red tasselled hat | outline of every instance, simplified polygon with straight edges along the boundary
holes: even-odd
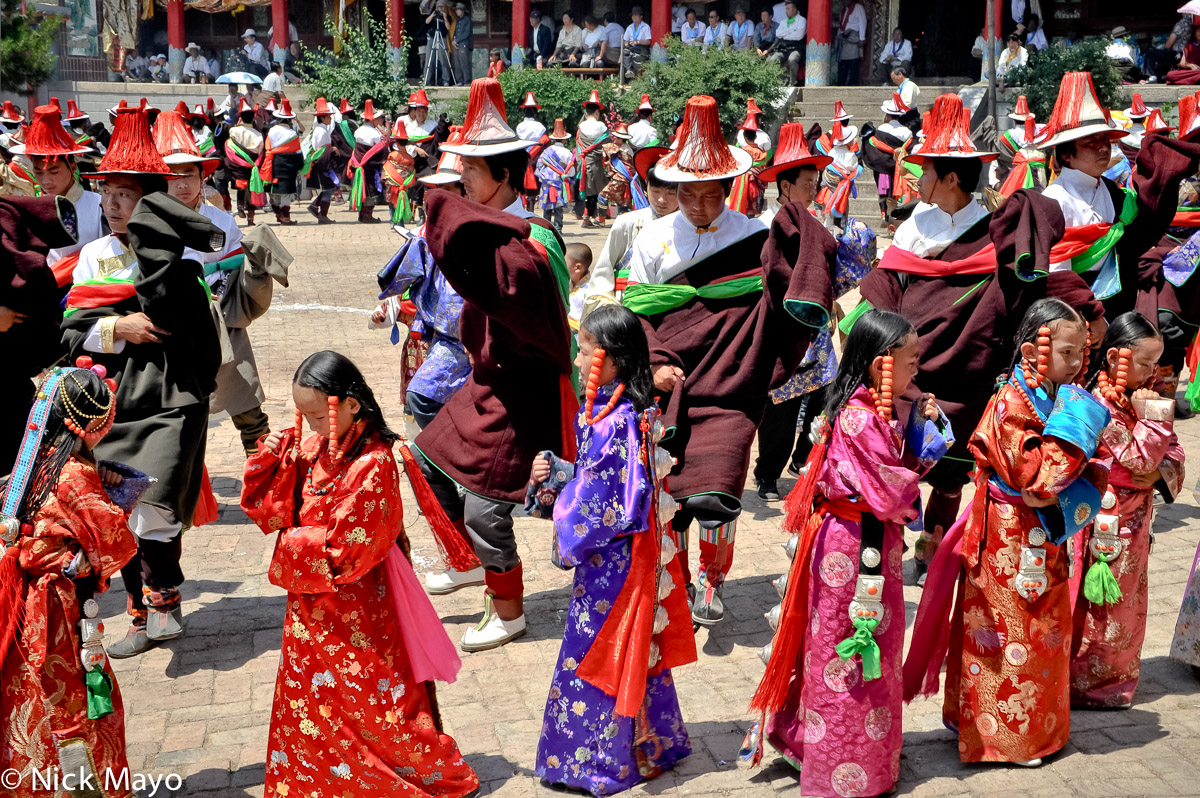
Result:
[[[1156,108],[1151,111],[1144,124],[1146,133],[1161,133],[1165,134],[1174,128],[1168,125],[1162,116],[1160,109]]]
[[[1131,120],[1143,119],[1149,116],[1150,112],[1145,104],[1141,95],[1139,92],[1134,92],[1132,96],[1131,107],[1126,109],[1124,113]]]
[[[752,113],[747,113],[745,120],[736,127],[741,130],[755,132],[759,131],[759,128],[756,114]]]
[[[280,107],[274,112],[274,117],[281,119],[290,119],[295,118],[296,114],[292,110],[290,100],[285,96],[281,101]]]
[[[339,113],[344,115],[353,111],[354,109],[351,107],[346,98],[342,98],[340,102]]]
[[[592,89],[588,98],[581,104],[585,106],[591,105],[598,106],[602,111],[606,108],[601,101],[597,89]]]
[[[555,118],[553,130],[548,137],[552,140],[566,140],[572,137],[566,132],[564,120],[563,118]]]
[[[211,96],[209,96],[205,105],[205,108],[208,115],[211,119],[215,115],[216,111],[216,104],[214,98]]]
[[[820,154],[814,155],[808,150],[804,123],[786,123],[780,128],[778,146],[775,153],[773,164],[759,173],[758,178],[763,184],[775,181],[780,173],[802,166],[811,165],[821,171],[834,161],[832,157]],[[840,124],[840,120],[836,120],[836,124]]]
[[[637,151],[634,157],[635,171],[642,180],[646,180],[649,169],[655,165],[664,156],[671,151],[670,148],[659,146],[647,146]]]
[[[1017,99],[1012,111],[1008,115],[1009,118],[1019,122],[1023,122],[1030,112],[1026,95],[1020,95]]]
[[[18,109],[14,105],[10,100],[4,100],[2,108],[2,112],[0,112],[0,121],[10,124],[17,124],[25,120],[25,115]]]
[[[640,104],[636,110],[639,111],[648,111],[653,113],[655,110],[651,103],[649,94],[642,94]]]
[[[903,115],[911,109],[903,100],[901,95],[897,92],[892,94],[888,101],[881,105],[881,109],[884,114],[898,117]]]
[[[12,148],[14,154],[20,154],[53,158],[84,154],[90,152],[89,148],[79,146],[64,127],[60,116],[61,110],[57,104],[36,106],[33,120],[25,132],[23,143]]]
[[[1193,135],[1200,131],[1200,113],[1198,107],[1198,101],[1200,94],[1190,94],[1180,98],[1178,105],[1179,124],[1177,135],[1179,139],[1184,140],[1190,139]]]
[[[430,105],[430,101],[424,88],[421,88],[411,95],[408,101],[408,105],[411,107],[424,107],[428,108]]]
[[[918,151],[908,156],[908,160],[920,165],[928,158],[977,158],[984,162],[995,160],[999,153],[976,150],[970,136],[969,114],[958,95],[946,93],[938,97],[935,101],[926,123],[926,137]]]
[[[364,120],[374,121],[375,117],[375,114],[373,106],[373,99],[369,98],[364,99],[362,116]]]
[[[257,105],[252,106],[248,99],[244,96],[240,98],[238,113],[240,115],[244,113],[253,112],[257,111]]]
[[[460,181],[462,170],[462,157],[446,150],[443,144],[437,168],[434,174],[419,178],[420,182],[429,185],[442,185]],[[462,144],[462,134],[460,126],[452,126],[445,144],[452,146]]]
[[[212,174],[220,163],[220,158],[206,158],[201,156],[186,121],[186,103],[183,114],[177,109],[163,112],[159,114],[152,131],[155,148],[166,164],[170,166],[191,163],[200,164],[202,178],[206,178]]]
[[[144,98],[140,105],[118,108],[108,147],[97,172],[88,176],[94,179],[102,179],[115,175],[159,175],[169,178],[173,177],[170,168],[159,154],[152,137]]]
[[[762,114],[763,112],[758,106],[754,97],[749,97],[747,103],[747,114]]]
[[[853,125],[844,125],[839,119],[833,123],[830,135],[833,146],[848,146],[858,135],[858,127]]]
[[[831,122],[838,121],[847,121],[853,118],[852,114],[847,113],[841,100],[835,101],[833,116],[830,119]]]
[[[1124,130],[1112,122],[1108,113],[1101,105],[1095,91],[1091,75],[1087,72],[1070,72],[1063,76],[1055,106],[1043,132],[1043,140],[1038,143],[1039,148],[1048,149],[1063,143],[1080,139],[1102,132],[1113,140],[1122,138],[1127,134]]]
[[[81,111],[74,99],[68,99],[68,111],[65,118],[68,122],[81,120],[90,118],[89,115]]]
[[[314,116],[332,115],[333,109],[328,104],[325,97],[321,96],[315,100]]]
[[[740,148],[731,148],[726,142],[721,128],[717,103],[712,96],[700,95],[687,99],[684,115],[676,136],[674,149],[660,160],[655,168],[656,177],[666,182],[680,183],[722,180],[739,176],[751,168],[753,161],[751,154]]]
[[[535,101],[534,91],[527,91],[524,102],[519,107],[523,109],[541,109],[542,107]]]
[[[507,123],[503,91],[499,82],[493,78],[479,78],[471,82],[467,111],[463,122],[462,143],[454,145],[444,144],[440,149],[464,156],[481,157],[509,152],[535,145],[538,142],[522,140]]]

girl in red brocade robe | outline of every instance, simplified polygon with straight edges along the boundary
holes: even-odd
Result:
[[[4,795],[25,798],[49,795],[41,784],[33,784],[31,772],[59,768],[64,772],[91,771],[105,798],[126,798],[132,793],[103,788],[106,771],[119,775],[127,770],[122,700],[101,646],[101,628],[92,595],[107,590],[109,578],[136,554],[137,545],[124,510],[106,493],[106,483],[120,493],[121,477],[96,463],[90,449],[111,428],[115,391],[102,380],[103,366],[95,369],[56,369],[42,384],[21,449],[33,462],[19,460],[10,477],[0,516],[0,532],[8,546],[0,570],[7,591],[0,598],[0,649],[3,653],[0,726],[0,766],[21,775],[19,784],[4,783]],[[24,621],[14,621],[23,605]]]
[[[1184,452],[1173,430],[1174,399],[1165,399],[1147,386],[1158,380],[1158,364],[1164,347],[1162,334],[1144,317],[1134,311],[1117,317],[1109,326],[1100,353],[1104,360],[1090,384],[1094,394],[1109,410],[1113,419],[1102,436],[1113,457],[1109,486],[1100,515],[1089,534],[1081,535],[1083,588],[1075,603],[1071,671],[1072,705],[1076,708],[1130,708],[1140,677],[1141,648],[1145,638],[1148,606],[1148,565],[1152,536],[1153,501],[1156,490],[1170,503],[1182,488],[1184,473]]]
[[[390,448],[397,437],[386,425],[373,393],[353,362],[329,350],[309,356],[297,370],[292,389],[298,416],[295,428],[271,434],[247,464],[241,506],[265,532],[279,532],[268,579],[288,592],[281,661],[273,705],[264,796],[284,798],[313,795],[341,798],[379,798],[383,796],[466,796],[480,784],[451,737],[442,733],[432,679],[452,681],[460,663],[408,562],[408,542],[403,530],[398,470]],[[301,414],[317,434],[300,444]]]
[[[943,716],[946,725],[958,730],[960,759],[965,762],[995,761],[1034,766],[1063,747],[1069,736],[1069,666],[1071,646],[1070,555],[1067,541],[1096,515],[1107,479],[1106,465],[1089,463],[1110,416],[1100,403],[1072,383],[1084,365],[1088,328],[1079,313],[1061,300],[1047,298],[1033,304],[1017,331],[1018,350],[1010,377],[991,400],[968,445],[978,465],[974,504],[949,532],[930,569],[904,671],[905,698],[936,695],[943,655],[949,647]],[[953,614],[947,611],[957,583],[957,599]]]

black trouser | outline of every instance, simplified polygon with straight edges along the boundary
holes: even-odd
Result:
[[[838,85],[843,86],[859,85],[859,72],[861,59],[862,58],[846,59],[840,60],[838,66]]]
[[[758,431],[758,444],[759,454],[755,464],[754,479],[768,482],[778,480],[790,457],[792,466],[798,471],[804,464],[813,446],[809,434],[813,421],[824,409],[827,385],[814,391],[778,404],[772,403],[768,404]],[[802,429],[797,437],[797,423]]]
[[[145,600],[144,587],[152,592],[151,599],[159,609],[170,610],[179,605],[178,587],[185,581],[180,565],[183,534],[181,530],[173,539],[165,542],[138,538],[138,553],[120,570],[128,596],[128,611],[144,621]]]

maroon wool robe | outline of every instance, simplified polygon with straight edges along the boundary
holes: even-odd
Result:
[[[1068,270],[1035,278],[1034,273],[1049,270],[1051,245],[1063,237],[1063,217],[1057,204],[1025,188],[1014,193],[996,212],[978,222],[933,260],[956,261],[970,256],[994,242],[998,260],[994,274],[927,277],[875,268],[860,282],[861,297],[875,308],[900,313],[914,325],[918,334],[918,375],[903,397],[912,402],[923,392],[933,393],[956,431],[957,439],[948,456],[969,460],[966,445],[994,391],[996,378],[1009,367],[1014,353],[1013,336],[1028,307],[1039,298],[1055,295],[1075,307],[1091,322],[1104,313],[1082,276]]]
[[[537,453],[546,450],[561,452],[560,375],[571,373],[571,333],[557,281],[546,256],[530,241],[530,222],[439,190],[426,197],[426,239],[435,263],[465,302],[461,318],[461,339],[473,362],[471,377],[414,441],[417,447],[434,466],[467,490],[495,501],[523,503],[531,465]]]
[[[673,431],[663,444],[680,462],[669,478],[670,493],[677,499],[717,491],[740,501],[749,467],[751,446],[771,389],[782,385],[795,372],[812,338],[814,327],[796,320],[784,306],[801,302],[806,321],[819,325],[832,307],[837,243],[801,204],[786,204],[775,217],[770,230],[750,236],[689,267],[675,281],[698,287],[744,272],[748,263],[761,260],[764,292],[726,299],[695,299],[666,313],[641,317],[649,342],[652,369],[665,364],[681,367],[686,377],[669,398],[664,397],[664,424]]]

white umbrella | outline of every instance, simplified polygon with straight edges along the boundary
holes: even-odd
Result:
[[[252,73],[240,71],[223,74],[216,79],[216,83],[233,84],[262,84],[262,79]],[[1196,2],[1200,2],[1200,0],[1193,0]]]
[[[1178,9],[1178,13],[1187,14],[1200,15],[1200,0],[1191,0],[1185,4],[1185,5]]]

